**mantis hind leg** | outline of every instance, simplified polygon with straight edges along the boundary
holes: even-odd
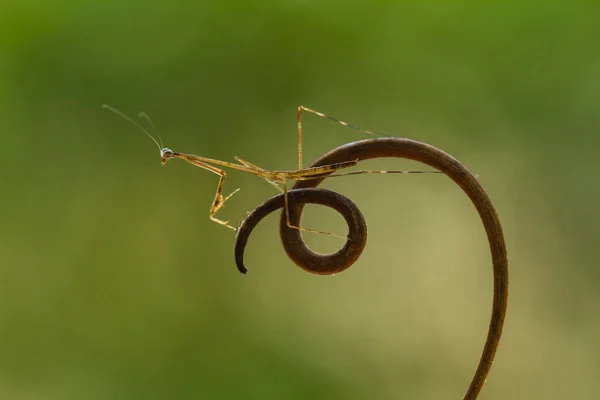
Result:
[[[303,151],[302,146],[302,111],[306,111],[322,118],[328,119],[348,128],[367,134],[377,136],[384,136],[378,133],[360,128],[349,123],[320,112],[301,105],[297,107],[297,122],[298,158],[298,168],[299,170],[303,169],[303,159],[302,155]]]
[[[278,183],[270,179],[266,178],[265,177],[266,182],[267,182],[276,188],[280,193],[284,193],[284,191]]]
[[[343,236],[328,232],[317,230],[299,227],[291,224],[290,220],[289,211],[289,203],[287,186],[287,182],[285,180],[281,182],[283,186],[284,202],[284,211],[286,219],[286,223],[287,227],[301,231],[319,234],[323,234],[332,236],[347,240],[349,236]]]

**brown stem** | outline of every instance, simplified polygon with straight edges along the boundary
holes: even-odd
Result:
[[[501,225],[497,214],[490,199],[477,179],[462,163],[443,151],[427,144],[403,138],[388,137],[354,142],[335,149],[316,160],[310,167],[320,166],[347,161],[386,157],[396,157],[410,159],[424,163],[444,173],[463,189],[478,211],[488,237],[493,265],[494,287],[492,313],[487,337],[479,363],[464,400],[476,399],[490,370],[499,342],[506,313],[508,293],[508,265],[506,249]],[[280,222],[280,231],[283,244],[288,255],[297,265],[310,272],[320,274],[332,274],[342,271],[352,265],[360,255],[366,242],[366,226],[361,225],[362,214],[350,200],[340,195],[334,201],[331,192],[320,189],[313,189],[323,181],[326,177],[317,179],[297,182],[291,192],[293,200],[290,204],[290,223],[299,227],[301,213],[305,203],[315,203],[329,206],[339,211],[347,221],[349,228],[349,240],[341,250],[330,255],[322,255],[314,252],[307,247],[298,230],[288,228],[284,214]],[[282,205],[282,195],[278,195],[255,209],[243,223],[239,232],[236,247],[236,260],[241,272],[243,267],[243,252],[249,236],[254,226],[265,216]],[[304,194],[304,190],[314,190],[310,194]]]
[[[289,257],[297,264],[309,272],[326,275],[341,271],[352,265],[360,256],[366,244],[367,234],[367,226],[363,215],[356,205],[348,198],[338,193],[325,189],[315,188],[288,190],[288,196],[291,219],[299,219],[297,214],[295,205],[308,203],[324,205],[337,211],[344,217],[349,229],[348,239],[343,248],[333,254],[317,254],[304,245],[300,235],[300,242],[292,244],[292,249],[304,246],[307,251],[288,253]],[[257,207],[243,222],[238,231],[235,252],[236,265],[241,273],[246,274],[247,270],[243,258],[246,245],[250,235],[255,226],[265,217],[285,205],[284,194],[278,194]],[[299,231],[287,227],[284,214],[284,221],[281,232],[282,237],[287,237],[288,231]],[[291,241],[296,240],[292,236]]]

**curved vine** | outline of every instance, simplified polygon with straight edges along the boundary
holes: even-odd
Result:
[[[490,369],[499,344],[507,308],[508,290],[508,263],[505,242],[499,218],[489,197],[476,177],[461,163],[450,155],[439,149],[428,144],[404,138],[387,137],[353,142],[337,148],[324,155],[312,163],[310,167],[314,167],[347,161],[387,157],[404,158],[424,163],[444,173],[458,185],[471,200],[480,216],[487,235],[490,248],[493,268],[494,288],[491,318],[486,340],[478,366],[463,400],[471,400],[476,399],[482,388]],[[349,238],[343,248],[334,254],[325,255],[313,252],[304,242],[299,230],[288,228],[283,213],[280,223],[280,233],[283,245],[288,255],[295,263],[306,271],[318,274],[332,274],[340,272],[351,266],[359,257],[366,244],[366,224],[360,210],[347,198],[339,194],[328,190],[316,188],[326,177],[297,182],[289,193],[289,205],[290,221],[292,225],[299,226],[302,210],[306,203],[322,204],[335,209],[345,218],[349,228]],[[252,230],[262,218],[279,208],[283,207],[283,195],[277,195],[256,208],[241,225],[238,234],[235,252],[237,267],[242,273],[247,272],[243,260],[244,250]]]

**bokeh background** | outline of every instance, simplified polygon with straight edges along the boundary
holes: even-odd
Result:
[[[370,235],[366,251],[354,267],[334,277],[312,276],[289,262],[278,241],[277,215],[262,222],[248,244],[248,276],[237,273],[233,258],[234,234],[207,219],[218,177],[177,160],[162,168],[157,148],[142,132],[99,106],[105,102],[134,117],[142,110],[151,115],[167,147],[228,161],[237,155],[271,170],[296,168],[296,105],[303,104],[377,132],[422,140],[448,151],[478,173],[502,217],[509,253],[511,288],[504,337],[481,399],[600,399],[600,291],[597,249],[600,231],[598,147],[600,140],[600,6],[592,2],[536,1],[311,1],[2,1],[0,8],[0,130],[2,149],[0,176],[0,398],[20,400],[55,399],[461,399],[477,364],[487,331],[492,295],[492,272],[484,231],[473,207],[459,188],[441,176],[358,176],[333,180],[323,185],[352,197],[368,218]],[[231,171],[224,191],[241,188],[220,215],[235,222],[276,191],[258,178]],[[308,114],[304,122],[306,162],[337,146],[366,136]],[[340,216],[308,206],[304,226],[343,234],[346,228]],[[336,238],[310,235],[306,240],[319,252],[335,251],[341,244]],[[386,160],[363,163],[372,168],[423,168],[412,162]]]

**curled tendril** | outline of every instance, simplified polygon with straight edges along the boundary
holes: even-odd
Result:
[[[506,312],[508,295],[508,262],[504,238],[499,218],[490,199],[477,179],[462,163],[443,151],[425,143],[403,138],[387,137],[353,142],[335,149],[316,160],[311,167],[356,160],[361,160],[384,157],[393,157],[409,159],[424,163],[444,173],[460,187],[471,200],[480,216],[488,238],[493,266],[494,290],[491,319],[486,340],[478,366],[463,400],[476,399],[490,370],[500,339]],[[352,265],[359,257],[366,244],[367,229],[363,215],[353,202],[339,194],[328,190],[316,188],[326,177],[317,179],[297,182],[290,192],[290,221],[292,225],[299,226],[301,214],[305,203],[312,203],[325,205],[335,209],[345,218],[349,228],[349,239],[341,250],[335,253],[327,255],[315,253],[306,246],[299,231],[287,227],[283,212],[280,224],[280,233],[283,245],[289,257],[299,266],[309,272],[326,275],[343,271]],[[236,262],[239,270],[243,273],[247,271],[243,261],[244,250],[252,230],[262,218],[283,206],[283,195],[277,195],[256,208],[240,226],[235,251]]]

